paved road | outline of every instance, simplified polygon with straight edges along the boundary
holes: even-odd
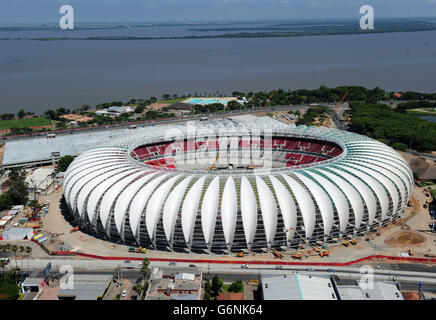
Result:
[[[244,275],[250,277],[262,274],[303,273],[338,274],[348,276],[361,274],[359,267],[334,267],[336,268],[317,266],[318,267],[295,266],[284,266],[280,269],[266,265],[251,265],[246,269],[242,269],[239,265],[229,264],[196,264],[196,266],[203,268],[203,273],[207,275],[221,274],[234,275]],[[72,259],[57,259],[27,259],[22,261],[18,261],[18,265],[24,269],[43,269],[50,261],[54,270],[59,270],[60,266],[68,265],[79,271],[103,271],[101,270],[113,271],[118,265],[129,272],[129,268],[140,270],[140,264],[136,261],[131,261],[129,264],[124,261],[102,260]],[[394,276],[404,281],[411,281],[424,280],[431,283],[436,283],[436,278],[435,267],[428,268],[418,265],[408,264],[407,267],[401,267],[402,270],[395,270],[387,264],[379,264],[373,270],[374,274],[383,280],[388,280],[393,278]],[[168,266],[167,262],[153,262],[149,265],[154,266]],[[177,266],[188,266],[190,263],[177,263]],[[10,266],[15,266],[15,261],[11,260]]]
[[[201,115],[182,117],[166,120],[165,119],[159,120],[152,120],[135,122],[123,123],[97,127],[82,128],[53,131],[42,133],[35,133],[13,136],[4,136],[0,140],[7,141],[26,139],[31,139],[40,136],[45,136],[46,133],[54,133],[57,135],[67,135],[75,133],[80,133],[92,131],[93,132],[100,131],[124,129],[130,127],[130,125],[134,124],[138,126],[147,125],[145,126],[155,125],[172,124],[182,122],[198,120],[205,116],[209,119],[214,119],[234,116],[252,114],[262,111],[267,112],[271,112],[287,110],[307,110],[311,105],[290,105],[288,106],[277,106],[264,109],[263,108],[251,109],[247,109],[230,112],[205,115]]]
[[[423,153],[411,150],[409,150],[405,152],[413,155],[418,156],[429,159],[434,160],[436,160],[436,155],[429,153]]]

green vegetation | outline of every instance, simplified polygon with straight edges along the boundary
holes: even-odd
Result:
[[[34,127],[38,127],[50,125],[50,121],[47,118],[43,117],[36,117],[32,118],[21,119],[5,120],[1,120],[0,123],[0,130],[14,129],[18,129]]]
[[[435,30],[436,26],[432,21],[424,18],[420,19],[408,19],[400,18],[394,19],[376,19],[377,28],[370,30],[361,30],[356,22],[348,20],[326,21],[313,21],[309,22],[266,24],[255,28],[245,27],[244,26],[211,28],[208,26],[201,29],[190,29],[193,34],[184,36],[151,36],[147,37],[127,36],[104,36],[82,37],[46,37],[24,38],[17,38],[11,37],[2,39],[19,40],[37,40],[44,41],[67,40],[161,40],[184,39],[249,38],[280,37],[296,37],[314,35],[364,34],[373,33],[428,31]],[[24,27],[7,27],[7,30],[16,30]],[[133,24],[128,27],[134,27],[137,25]],[[197,35],[193,33],[203,33],[201,35]],[[94,28],[102,28],[99,26],[94,26]],[[217,32],[224,32],[220,34],[215,34]],[[124,26],[114,26],[119,28]],[[145,27],[139,25],[136,27]],[[48,28],[44,25],[43,28]],[[214,32],[214,35],[209,33]]]
[[[410,101],[402,103],[399,103],[396,108],[397,111],[401,111],[403,112],[409,109],[427,109],[432,110],[436,108],[436,102],[434,102],[426,100],[413,100],[415,101]],[[432,98],[436,98],[436,97],[432,97]]]
[[[408,115],[417,116],[436,116],[436,109],[435,111],[431,111],[427,109],[426,111],[406,110],[408,111],[406,111]]]
[[[2,275],[0,278],[0,300],[17,300],[19,296],[20,288],[18,284],[22,279],[18,272],[21,269],[14,267],[9,272],[5,272],[5,264],[1,263],[0,267],[2,270]]]
[[[215,296],[216,297],[219,293],[221,289],[223,286],[223,280],[216,275],[212,278],[212,283],[211,288],[213,296]]]
[[[168,99],[164,99],[164,98],[163,96],[163,100],[156,101],[159,103],[172,104],[181,102],[187,99],[187,97],[183,97],[175,98],[172,99],[168,97]]]
[[[432,123],[394,110],[389,106],[382,104],[374,104],[354,101],[350,103],[351,112],[350,113],[352,120],[351,129],[356,132],[380,140],[382,139],[390,145],[402,148],[406,145],[420,151],[427,151],[436,150],[436,123]]]
[[[301,119],[297,121],[296,125],[305,125],[309,126],[313,124],[315,118],[318,118],[320,123],[322,123],[328,115],[329,111],[329,107],[318,106],[314,106],[316,107],[310,107],[306,112]]]
[[[10,173],[8,182],[9,186],[8,190],[0,196],[0,210],[10,209],[14,205],[25,205],[28,200],[28,184],[24,181],[26,177],[26,173],[24,168],[13,168]]]
[[[212,300],[212,292],[210,279],[208,279],[205,281],[204,292],[205,290],[204,300]]]
[[[406,144],[402,143],[399,143],[397,142],[392,144],[392,148],[399,151],[405,151],[409,148],[408,147]]]
[[[204,288],[205,292],[204,300],[212,300],[219,295],[220,292],[243,292],[243,284],[241,280],[238,280],[231,284],[224,284],[222,279],[220,279],[217,275],[212,278],[212,283],[209,278],[205,282]]]
[[[144,279],[147,278],[148,274],[149,263],[150,263],[148,258],[144,258],[142,262],[141,268],[141,272],[143,276]]]
[[[231,284],[228,289],[228,292],[236,292],[238,293],[243,292],[243,284],[241,280],[237,280],[237,281]]]
[[[59,159],[58,170],[58,172],[65,172],[70,165],[74,159],[74,157],[69,155],[68,155]]]

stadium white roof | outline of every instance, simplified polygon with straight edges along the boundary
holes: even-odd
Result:
[[[185,243],[191,243],[197,216],[201,221],[201,228],[207,246],[211,247],[216,231],[217,219],[221,221],[225,242],[230,246],[234,239],[238,215],[240,213],[245,240],[249,248],[253,243],[259,229],[258,213],[260,213],[267,244],[275,240],[280,216],[287,231],[286,237],[291,240],[297,227],[297,216],[301,215],[306,238],[310,239],[318,231],[328,236],[335,227],[344,233],[350,225],[356,230],[362,226],[364,218],[368,227],[394,217],[403,210],[410,197],[413,184],[412,172],[402,157],[391,148],[377,141],[349,132],[317,127],[273,125],[268,121],[255,125],[230,120],[205,122],[203,127],[217,130],[224,128],[231,133],[233,129],[237,135],[244,128],[250,132],[267,129],[277,133],[336,141],[344,150],[343,154],[331,161],[302,168],[294,168],[225,172],[182,171],[168,172],[148,167],[132,159],[129,155],[132,148],[144,142],[144,132],[112,139],[105,146],[84,152],[74,160],[64,177],[64,195],[69,206],[83,218],[86,211],[89,222],[96,224],[97,218],[109,233],[112,215],[117,231],[122,234],[127,218],[134,237],[138,237],[141,221],[145,221],[145,229],[151,241],[155,241],[158,224],[162,223],[165,237],[170,244],[173,240],[176,226],[180,222]],[[156,134],[155,141],[162,141],[162,128],[148,130],[146,136]],[[168,129],[177,132],[177,125]],[[173,133],[163,132],[167,138]]]

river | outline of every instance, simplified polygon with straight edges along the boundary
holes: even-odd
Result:
[[[0,40],[0,113],[9,112],[16,113],[19,108],[38,113],[50,108],[66,107],[75,108],[83,104],[93,105],[102,102],[154,96],[159,97],[163,94],[204,93],[214,93],[230,94],[233,90],[254,91],[275,89],[316,88],[323,84],[328,86],[351,85],[361,85],[371,88],[377,86],[390,90],[410,90],[430,92],[436,91],[436,31],[354,35],[310,36],[289,38],[151,40],[79,40],[57,41],[13,40]]]

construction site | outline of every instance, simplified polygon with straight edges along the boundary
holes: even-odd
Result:
[[[191,260],[204,261],[218,261],[243,264],[258,263],[285,264],[345,264],[368,257],[376,261],[380,257],[388,262],[411,258],[423,258],[429,262],[436,258],[434,224],[434,210],[431,204],[433,200],[430,190],[436,188],[436,184],[420,187],[415,184],[410,191],[410,198],[401,215],[394,215],[391,223],[382,224],[379,228],[354,236],[352,232],[346,236],[330,238],[328,242],[324,244],[317,241],[308,241],[306,231],[298,225],[281,231],[285,235],[293,232],[296,245],[291,247],[282,246],[269,248],[266,246],[260,250],[243,249],[220,253],[213,252],[203,253],[163,250],[155,250],[149,247],[132,244],[119,243],[98,237],[86,230],[82,230],[64,202],[63,177],[47,174],[53,180],[49,183],[29,170],[29,176],[45,187],[37,191],[37,199],[45,207],[39,212],[32,212],[28,207],[17,213],[5,223],[2,230],[6,231],[9,227],[34,229],[33,239],[7,241],[19,243],[30,240],[34,249],[32,254],[35,258],[66,255],[83,259],[84,254],[99,257],[110,257],[122,259],[126,258],[139,260],[145,258],[187,261]],[[121,141],[122,133],[112,132],[108,139]],[[252,116],[240,121],[253,122],[259,121]],[[272,119],[264,116],[259,118],[261,123],[270,123],[267,118]],[[76,150],[84,149],[78,144],[72,144]],[[7,212],[3,212],[3,217],[7,216]],[[54,167],[48,165],[47,170]],[[84,141],[88,146],[90,141]],[[2,178],[3,183],[8,179]],[[97,133],[100,137],[104,133]],[[102,145],[106,144],[103,139]]]

